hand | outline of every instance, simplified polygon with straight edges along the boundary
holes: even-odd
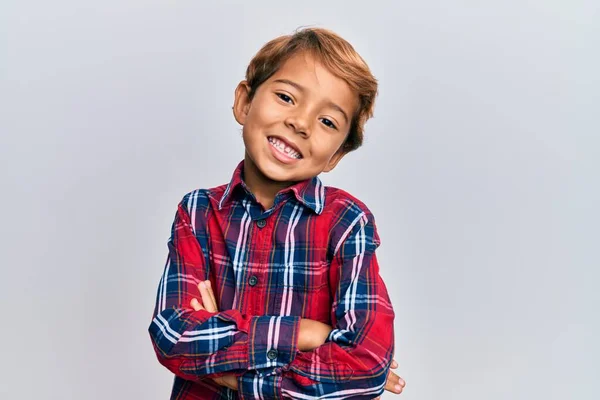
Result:
[[[238,384],[237,379],[235,375],[229,374],[230,375],[226,375],[219,377],[213,378],[213,381],[218,384],[218,385],[227,387],[233,390],[238,390]]]
[[[398,363],[393,359],[390,369],[388,373],[385,389],[386,390],[396,394],[401,394],[406,384],[406,382],[400,377],[394,373],[391,369],[395,369],[398,367]],[[380,400],[380,397],[377,397],[376,400]]]
[[[219,311],[217,305],[216,299],[213,292],[210,280],[208,280],[199,282],[198,286],[201,296],[202,303],[199,302],[197,298],[192,298],[190,305],[195,311],[204,310],[215,313]],[[236,376],[232,374],[228,374],[223,376],[212,378],[214,382],[221,386],[227,387],[233,390],[238,390],[238,384]]]
[[[197,286],[199,290],[201,295],[202,303],[199,302],[197,298],[192,298],[190,304],[195,311],[204,310],[211,312],[218,312],[217,303],[212,289],[210,279],[205,281],[201,281]]]
[[[302,318],[300,322],[298,341],[298,349],[302,351],[309,351],[324,344],[328,336],[332,329],[332,327],[319,321]]]

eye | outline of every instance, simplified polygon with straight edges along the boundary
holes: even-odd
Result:
[[[288,103],[293,104],[293,100],[288,96],[286,94],[280,93],[276,93],[277,96],[285,102]]]
[[[337,128],[333,122],[326,118],[322,118],[321,120],[323,123],[325,125],[330,128],[334,129],[338,129]]]

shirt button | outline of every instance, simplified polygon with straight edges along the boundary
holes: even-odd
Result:
[[[248,283],[251,286],[255,286],[257,284],[258,280],[258,278],[254,275],[249,278]]]
[[[263,228],[266,224],[266,221],[264,219],[260,219],[259,221],[258,219],[256,223],[259,228]]]
[[[272,349],[268,351],[267,356],[270,360],[273,360],[277,358],[278,354],[277,350],[276,349]]]

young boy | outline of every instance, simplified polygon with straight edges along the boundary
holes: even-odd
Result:
[[[393,323],[394,314],[385,285],[381,278],[375,251],[380,242],[373,216],[365,204],[341,189],[323,186],[317,175],[332,170],[344,156],[362,145],[364,123],[372,114],[378,84],[364,61],[347,41],[325,29],[305,29],[270,41],[255,55],[247,69],[246,78],[236,87],[233,111],[236,121],[242,125],[245,155],[235,169],[229,184],[190,192],[179,203],[168,244],[169,253],[159,285],[155,309],[149,331],[159,362],[175,374],[171,399],[263,398],[375,398],[385,390],[400,393],[406,383],[389,369],[395,368]]]

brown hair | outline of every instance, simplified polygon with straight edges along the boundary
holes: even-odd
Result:
[[[250,87],[249,98],[252,99],[258,87],[276,72],[289,57],[300,51],[307,51],[320,60],[333,74],[346,81],[359,96],[359,106],[352,118],[350,129],[347,137],[341,148],[346,152],[354,151],[361,146],[363,141],[363,131],[365,122],[373,116],[374,102],[378,89],[377,81],[364,60],[354,49],[352,45],[332,31],[321,28],[304,28],[290,35],[281,36],[270,41],[263,46],[252,59],[246,70],[246,80]]]

